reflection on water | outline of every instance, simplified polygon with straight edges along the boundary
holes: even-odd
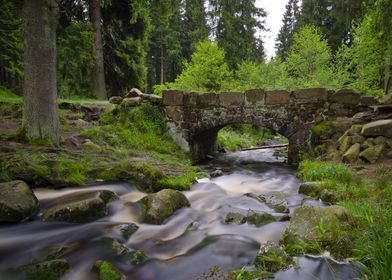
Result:
[[[0,270],[18,266],[42,259],[49,248],[62,245],[67,245],[65,257],[71,264],[71,270],[64,279],[91,279],[90,271],[94,262],[99,259],[111,259],[129,279],[194,279],[214,266],[218,266],[224,272],[243,267],[251,264],[261,244],[268,241],[278,241],[288,222],[274,222],[258,228],[252,225],[228,225],[223,222],[228,212],[237,212],[245,215],[251,209],[257,212],[267,212],[275,216],[281,215],[263,203],[245,194],[262,194],[279,191],[286,195],[290,212],[300,205],[303,197],[298,194],[299,180],[294,176],[295,170],[283,164],[285,158],[275,153],[272,149],[231,153],[220,155],[212,164],[213,168],[224,168],[225,174],[219,178],[201,180],[193,186],[191,190],[184,192],[192,207],[179,210],[162,225],[148,225],[140,222],[140,211],[137,201],[146,195],[128,184],[109,184],[90,187],[58,190],[47,190],[41,189],[34,191],[44,207],[56,202],[65,197],[89,190],[110,190],[120,195],[120,200],[109,204],[109,215],[101,220],[86,224],[71,224],[55,222],[41,222],[37,220],[16,225],[4,225],[0,227]],[[298,260],[301,268],[276,273],[276,279],[350,279],[354,274],[350,266],[320,259],[302,257]],[[137,266],[125,264],[109,255],[101,241],[102,237],[111,237],[123,241],[124,245],[131,249],[144,250],[149,259],[144,264]],[[133,222],[139,225],[139,229],[128,240],[124,240],[114,228],[118,224]]]

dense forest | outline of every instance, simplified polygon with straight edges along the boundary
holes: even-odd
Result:
[[[392,51],[389,43],[392,39],[391,23],[392,5],[389,0],[368,0],[352,1],[330,0],[290,0],[287,4],[282,26],[276,41],[277,55],[270,59],[266,58],[260,31],[268,29],[265,23],[266,12],[255,5],[255,1],[189,1],[185,0],[145,1],[122,0],[118,1],[60,1],[57,29],[57,87],[60,98],[73,96],[105,98],[106,96],[123,95],[130,89],[136,87],[148,93],[159,93],[165,88],[179,88],[189,90],[238,90],[254,88],[277,89],[292,89],[304,87],[324,87],[331,88],[350,87],[364,94],[381,96],[390,89],[391,61]],[[1,35],[0,78],[1,84],[21,94],[24,61],[23,54],[23,17],[21,1],[1,1]]]

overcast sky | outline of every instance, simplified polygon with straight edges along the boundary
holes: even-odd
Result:
[[[288,0],[256,0],[256,5],[259,7],[263,7],[267,13],[266,23],[267,27],[271,30],[268,32],[263,32],[262,35],[265,49],[269,58],[275,54],[275,40],[279,32],[280,28],[282,24],[283,15],[285,11],[285,6],[288,2]]]

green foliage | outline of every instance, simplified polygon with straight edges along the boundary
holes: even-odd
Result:
[[[328,179],[323,186],[333,193],[337,198],[337,203],[345,207],[354,218],[357,226],[354,230],[357,238],[354,244],[352,244],[354,256],[363,274],[365,279],[391,279],[392,255],[392,182],[391,176],[392,172],[390,168],[381,167],[377,169],[376,174],[379,178],[376,180],[362,180],[356,179],[348,180],[347,170],[342,164],[340,167],[332,168],[337,163],[315,162],[308,160],[301,163],[300,168],[300,175],[307,180],[321,180]],[[325,222],[319,222],[317,229],[321,237],[326,234]],[[342,237],[342,233],[335,227],[336,240]],[[324,168],[332,173],[329,175],[322,171]],[[321,243],[317,246],[323,246],[326,244]]]
[[[218,47],[216,43],[207,40],[199,43],[196,47],[196,51],[194,52],[190,63],[185,63],[184,70],[177,78],[175,82],[172,86],[173,88],[191,91],[217,91],[225,88],[225,83],[229,81],[231,74],[229,71],[224,59],[225,55],[224,51]]]
[[[22,101],[21,97],[17,95],[13,92],[7,88],[3,86],[0,86],[0,101],[9,102],[13,103],[15,102],[17,103]]]
[[[262,142],[264,140],[273,139],[275,136],[271,130],[263,128],[255,127],[251,125],[239,125],[235,126],[228,126],[220,130],[218,134],[218,145],[222,147],[228,151],[233,151],[257,145],[257,144]]]
[[[289,49],[292,44],[293,34],[297,31],[299,18],[300,14],[299,4],[299,0],[290,0],[286,5],[286,10],[283,17],[283,24],[279,32],[276,42],[277,55],[283,59],[285,59],[287,55]]]
[[[225,60],[231,69],[236,69],[242,60],[248,60],[260,62],[264,60],[264,54],[263,43],[260,37],[257,36],[257,31],[265,30],[264,18],[266,17],[266,13],[264,9],[256,6],[255,0],[235,0],[231,1],[217,0],[212,0],[208,2],[210,6],[209,13],[213,28],[213,34],[218,44],[225,52]]]
[[[289,88],[314,87],[332,87],[332,73],[330,69],[331,53],[326,41],[322,39],[322,35],[320,31],[317,27],[309,25],[301,28],[298,33],[295,34],[293,40],[293,44],[289,51],[286,62],[287,71],[289,76]]]
[[[21,15],[22,9],[22,1],[1,1],[0,4],[0,74],[1,72],[0,83],[14,90],[21,91],[21,82],[23,75],[23,27]]]
[[[117,270],[117,269],[113,264],[107,261],[103,261],[99,269],[99,276],[101,280],[121,280],[126,278]]]
[[[244,61],[239,65],[237,70],[234,75],[234,79],[232,79],[228,87],[232,90],[236,90],[240,91],[259,88],[270,90],[284,87],[283,85],[287,79],[287,75],[284,68],[284,64],[282,64],[279,58],[273,58],[268,62],[263,62],[259,63],[248,61]]]
[[[86,176],[85,172],[87,168],[84,164],[70,159],[65,158],[63,159],[59,159],[56,163],[54,170],[55,172],[59,173],[66,183],[72,185],[80,185],[86,182]]]
[[[83,21],[71,21],[70,25],[65,28],[59,35],[57,39],[57,49],[58,63],[57,67],[58,89],[59,96],[65,98],[69,98],[72,96],[77,95],[85,97],[91,96],[91,78],[94,61],[94,34],[90,23]]]
[[[103,30],[104,51],[105,73],[105,78],[108,95],[121,95],[127,90],[134,87],[144,89],[147,71],[145,64],[147,54],[148,38],[151,28],[151,23],[148,6],[148,1],[130,0],[132,1],[120,0],[118,1],[111,1],[111,4],[102,8]]]

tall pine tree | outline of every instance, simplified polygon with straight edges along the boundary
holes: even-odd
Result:
[[[195,51],[195,45],[199,42],[207,39],[210,33],[210,29],[207,23],[207,15],[205,7],[205,0],[185,0],[183,3],[184,14],[183,19],[183,31],[184,37],[182,42],[183,50],[183,57],[189,61],[193,52]]]
[[[213,34],[220,47],[224,49],[226,54],[226,61],[231,69],[236,69],[241,61],[247,60],[254,61],[262,61],[264,57],[263,41],[257,36],[257,32],[261,30],[265,30],[265,22],[266,12],[261,8],[256,7],[255,0],[210,0],[210,15],[213,26]]]
[[[283,25],[280,30],[277,38],[275,46],[277,50],[277,54],[284,60],[286,57],[289,49],[292,44],[292,38],[295,31],[296,33],[298,26],[298,22],[300,14],[299,0],[289,0],[288,4],[286,5],[286,9],[283,20]]]

